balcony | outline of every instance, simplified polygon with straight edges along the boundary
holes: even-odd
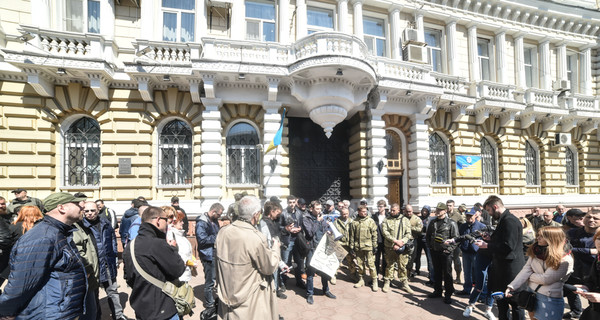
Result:
[[[339,55],[353,57],[362,60],[366,60],[369,56],[368,49],[365,43],[360,39],[355,36],[338,32],[317,32],[301,39],[292,45],[292,50],[296,61],[317,56],[332,55]]]
[[[142,61],[151,63],[166,64],[191,64],[191,61],[200,59],[202,48],[201,44],[197,43],[185,43],[161,41],[136,40],[133,44],[136,50],[137,61]]]

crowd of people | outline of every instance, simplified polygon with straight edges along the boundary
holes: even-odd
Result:
[[[411,205],[388,204],[385,200],[378,200],[375,208],[369,208],[364,198],[354,209],[348,201],[306,201],[291,195],[284,202],[275,196],[263,203],[252,195],[236,194],[236,202],[226,208],[218,202],[197,217],[194,233],[197,244],[196,252],[188,239],[188,218],[175,196],[169,206],[153,207],[142,197],[133,200],[119,223],[116,214],[100,200],[89,201],[85,194],[53,193],[42,201],[28,196],[26,189],[13,190],[15,197],[11,202],[0,196],[0,284],[8,280],[0,297],[0,319],[101,319],[99,289],[105,290],[112,319],[125,319],[116,281],[119,264],[115,229],[120,233],[123,249],[124,278],[131,289],[129,300],[137,319],[181,319],[183,315],[175,302],[159,284],[167,282],[185,285],[202,268],[204,279],[203,307],[224,319],[280,319],[276,300],[288,298],[285,293],[293,276],[295,286],[304,290],[307,304],[315,304],[314,280],[317,275],[322,283],[320,293],[330,299],[338,298],[332,291],[339,274],[354,282],[354,288],[369,287],[373,291],[388,293],[392,285],[410,295],[415,294],[409,283],[422,274],[432,288],[428,299],[442,298],[444,303],[451,304],[455,295],[469,297],[463,316],[468,318],[474,313],[477,301],[485,305],[484,316],[489,319],[525,319],[525,308],[518,297],[526,290],[536,291],[535,305],[527,308],[530,319],[600,319],[600,208],[593,207],[585,212],[558,205],[555,212],[536,208],[527,216],[518,218],[506,209],[500,197],[491,196],[482,204],[476,203],[470,209],[451,200],[414,212]],[[346,254],[332,277],[312,261],[320,243],[333,241],[332,233],[338,235],[335,240]],[[428,274],[421,272],[421,258],[424,254]],[[582,299],[587,299],[590,305],[583,311]],[[499,310],[496,316],[493,310],[494,302]],[[565,312],[565,297],[570,308]]]

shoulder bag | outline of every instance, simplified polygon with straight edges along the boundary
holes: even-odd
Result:
[[[517,299],[517,302],[518,306],[528,311],[533,312],[535,309],[536,304],[537,300],[536,299],[536,295],[538,290],[541,286],[541,284],[537,286],[537,288],[533,291],[532,291],[528,288],[525,290],[520,291],[515,294]]]
[[[159,280],[144,271],[138,263],[135,256],[134,247],[135,239],[133,239],[129,246],[133,263],[136,270],[145,280],[158,287],[168,296],[174,300],[177,310],[178,315],[182,316],[187,315],[192,315],[194,311],[192,311],[195,306],[195,299],[193,289],[188,283],[182,282],[174,283],[169,281],[165,282]]]

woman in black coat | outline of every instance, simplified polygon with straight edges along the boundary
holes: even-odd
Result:
[[[576,292],[589,301],[589,306],[584,310],[579,319],[582,320],[595,320],[600,319],[600,255],[597,256],[588,275],[585,279],[585,285],[575,285],[579,288]],[[600,228],[595,234],[593,239],[597,250],[600,250]]]

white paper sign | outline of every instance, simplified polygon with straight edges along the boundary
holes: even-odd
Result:
[[[335,276],[336,272],[339,267],[339,261],[336,255],[335,250],[326,250],[327,244],[327,236],[323,236],[318,245],[309,263],[311,267],[312,267],[331,277]],[[327,254],[328,251],[331,254]]]

